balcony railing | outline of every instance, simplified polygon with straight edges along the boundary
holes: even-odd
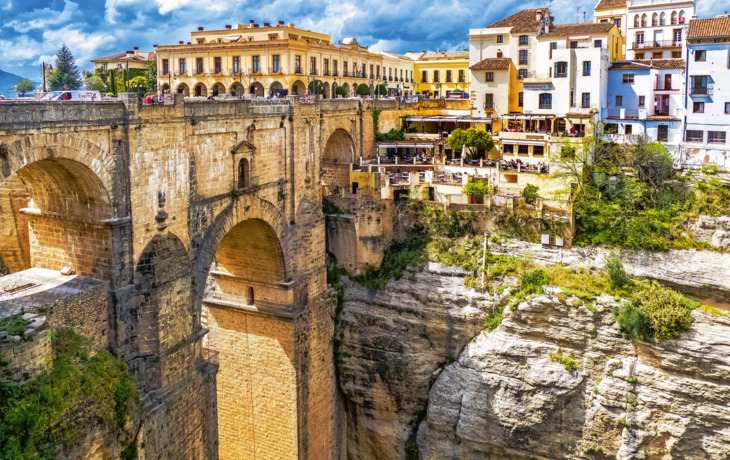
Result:
[[[317,70],[315,69],[311,69],[310,71],[310,75],[317,75]]]
[[[661,40],[659,41],[647,41],[640,43],[635,42],[633,48],[634,49],[659,48],[672,47],[681,47],[682,43],[681,40],[677,41],[678,40]]]
[[[690,95],[705,96],[712,96],[714,91],[714,85],[709,85],[709,84],[706,86],[692,86],[691,89]]]
[[[485,110],[492,110],[496,107],[495,106],[494,102],[485,102],[484,106]]]
[[[296,74],[301,74],[303,73],[301,68],[296,68],[294,72]]]
[[[349,75],[349,72],[346,70],[343,71],[343,76],[346,77],[350,76]]]

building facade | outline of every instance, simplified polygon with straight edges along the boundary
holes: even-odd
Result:
[[[392,96],[402,96],[406,97],[414,94],[414,72],[415,64],[414,60],[407,56],[386,51],[378,51],[383,60],[382,64],[382,80],[386,85],[388,89],[387,95]]]
[[[277,24],[264,23],[262,27],[252,21],[247,25],[226,26],[224,30],[205,31],[202,27],[191,33],[191,42],[155,47],[158,57],[158,82],[161,87],[168,87],[171,91],[194,96],[251,94],[262,97],[266,96],[303,95],[312,92],[320,93],[327,98],[334,97],[337,87],[343,87],[347,96],[354,96],[357,86],[365,83],[372,89],[382,73],[383,56],[368,51],[367,47],[360,46],[354,38],[344,40],[335,45],[331,43],[329,35],[298,29],[291,23],[285,25],[282,20]]]
[[[688,88],[685,96],[686,112],[686,123],[680,159],[684,164],[697,165],[713,165],[730,170],[730,16],[708,19],[697,19],[690,22],[687,40],[687,64]]]
[[[470,67],[471,84],[472,114],[479,117],[491,117],[493,129],[501,129],[501,117],[508,114],[521,112],[522,106],[522,94],[520,90],[522,86],[517,77],[517,70],[510,58],[487,58],[475,64]]]
[[[693,1],[679,0],[663,0],[659,2],[653,2],[649,0],[629,0],[626,22],[627,30],[627,59],[660,59],[683,58],[688,25],[695,12],[695,6]]]
[[[414,58],[414,78],[415,92],[430,98],[445,98],[449,92],[463,92],[469,94],[469,51],[436,51],[434,52],[424,52],[417,56],[411,53],[405,55]]]
[[[139,51],[139,47],[134,47],[133,51],[128,51],[90,60],[94,65],[94,69],[105,73],[111,70],[131,69],[137,69],[142,70],[146,68],[148,64],[156,60],[155,52],[151,52]]]
[[[634,141],[637,136],[645,135],[649,140],[660,142],[675,158],[678,153],[678,148],[682,140],[682,129],[685,110],[684,104],[686,75],[684,59],[669,59],[665,60],[638,60],[614,62],[609,69],[608,82],[608,105],[602,112],[605,133],[610,140],[621,143]]]

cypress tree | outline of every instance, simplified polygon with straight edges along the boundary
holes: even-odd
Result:
[[[57,55],[55,68],[48,79],[48,83],[50,91],[61,90],[76,90],[80,88],[82,83],[81,76],[76,64],[73,56],[70,50],[63,44]]]

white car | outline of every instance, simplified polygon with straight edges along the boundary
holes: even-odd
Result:
[[[41,101],[101,101],[101,93],[97,91],[66,90],[68,91],[53,91],[46,94],[41,98]]]

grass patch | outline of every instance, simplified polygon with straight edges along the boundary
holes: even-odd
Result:
[[[22,337],[24,332],[27,328],[30,323],[30,321],[22,318],[22,313],[10,316],[9,316],[9,317],[0,319],[0,331],[5,331],[9,335],[20,336]]]
[[[353,280],[366,287],[380,291],[384,290],[390,279],[399,280],[403,275],[405,271],[408,267],[417,267],[424,263],[426,259],[425,250],[428,239],[425,235],[418,235],[406,240],[394,240],[386,252],[380,266],[376,267],[368,264],[363,268],[362,274],[352,277]]]
[[[557,352],[549,354],[551,361],[563,364],[565,370],[570,371],[574,371],[578,369],[578,365],[571,357],[563,355],[561,350],[558,350]]]
[[[714,316],[724,317],[728,317],[728,315],[724,312],[720,310],[715,307],[708,305],[701,305],[703,306],[699,307],[699,311],[707,315]]]

